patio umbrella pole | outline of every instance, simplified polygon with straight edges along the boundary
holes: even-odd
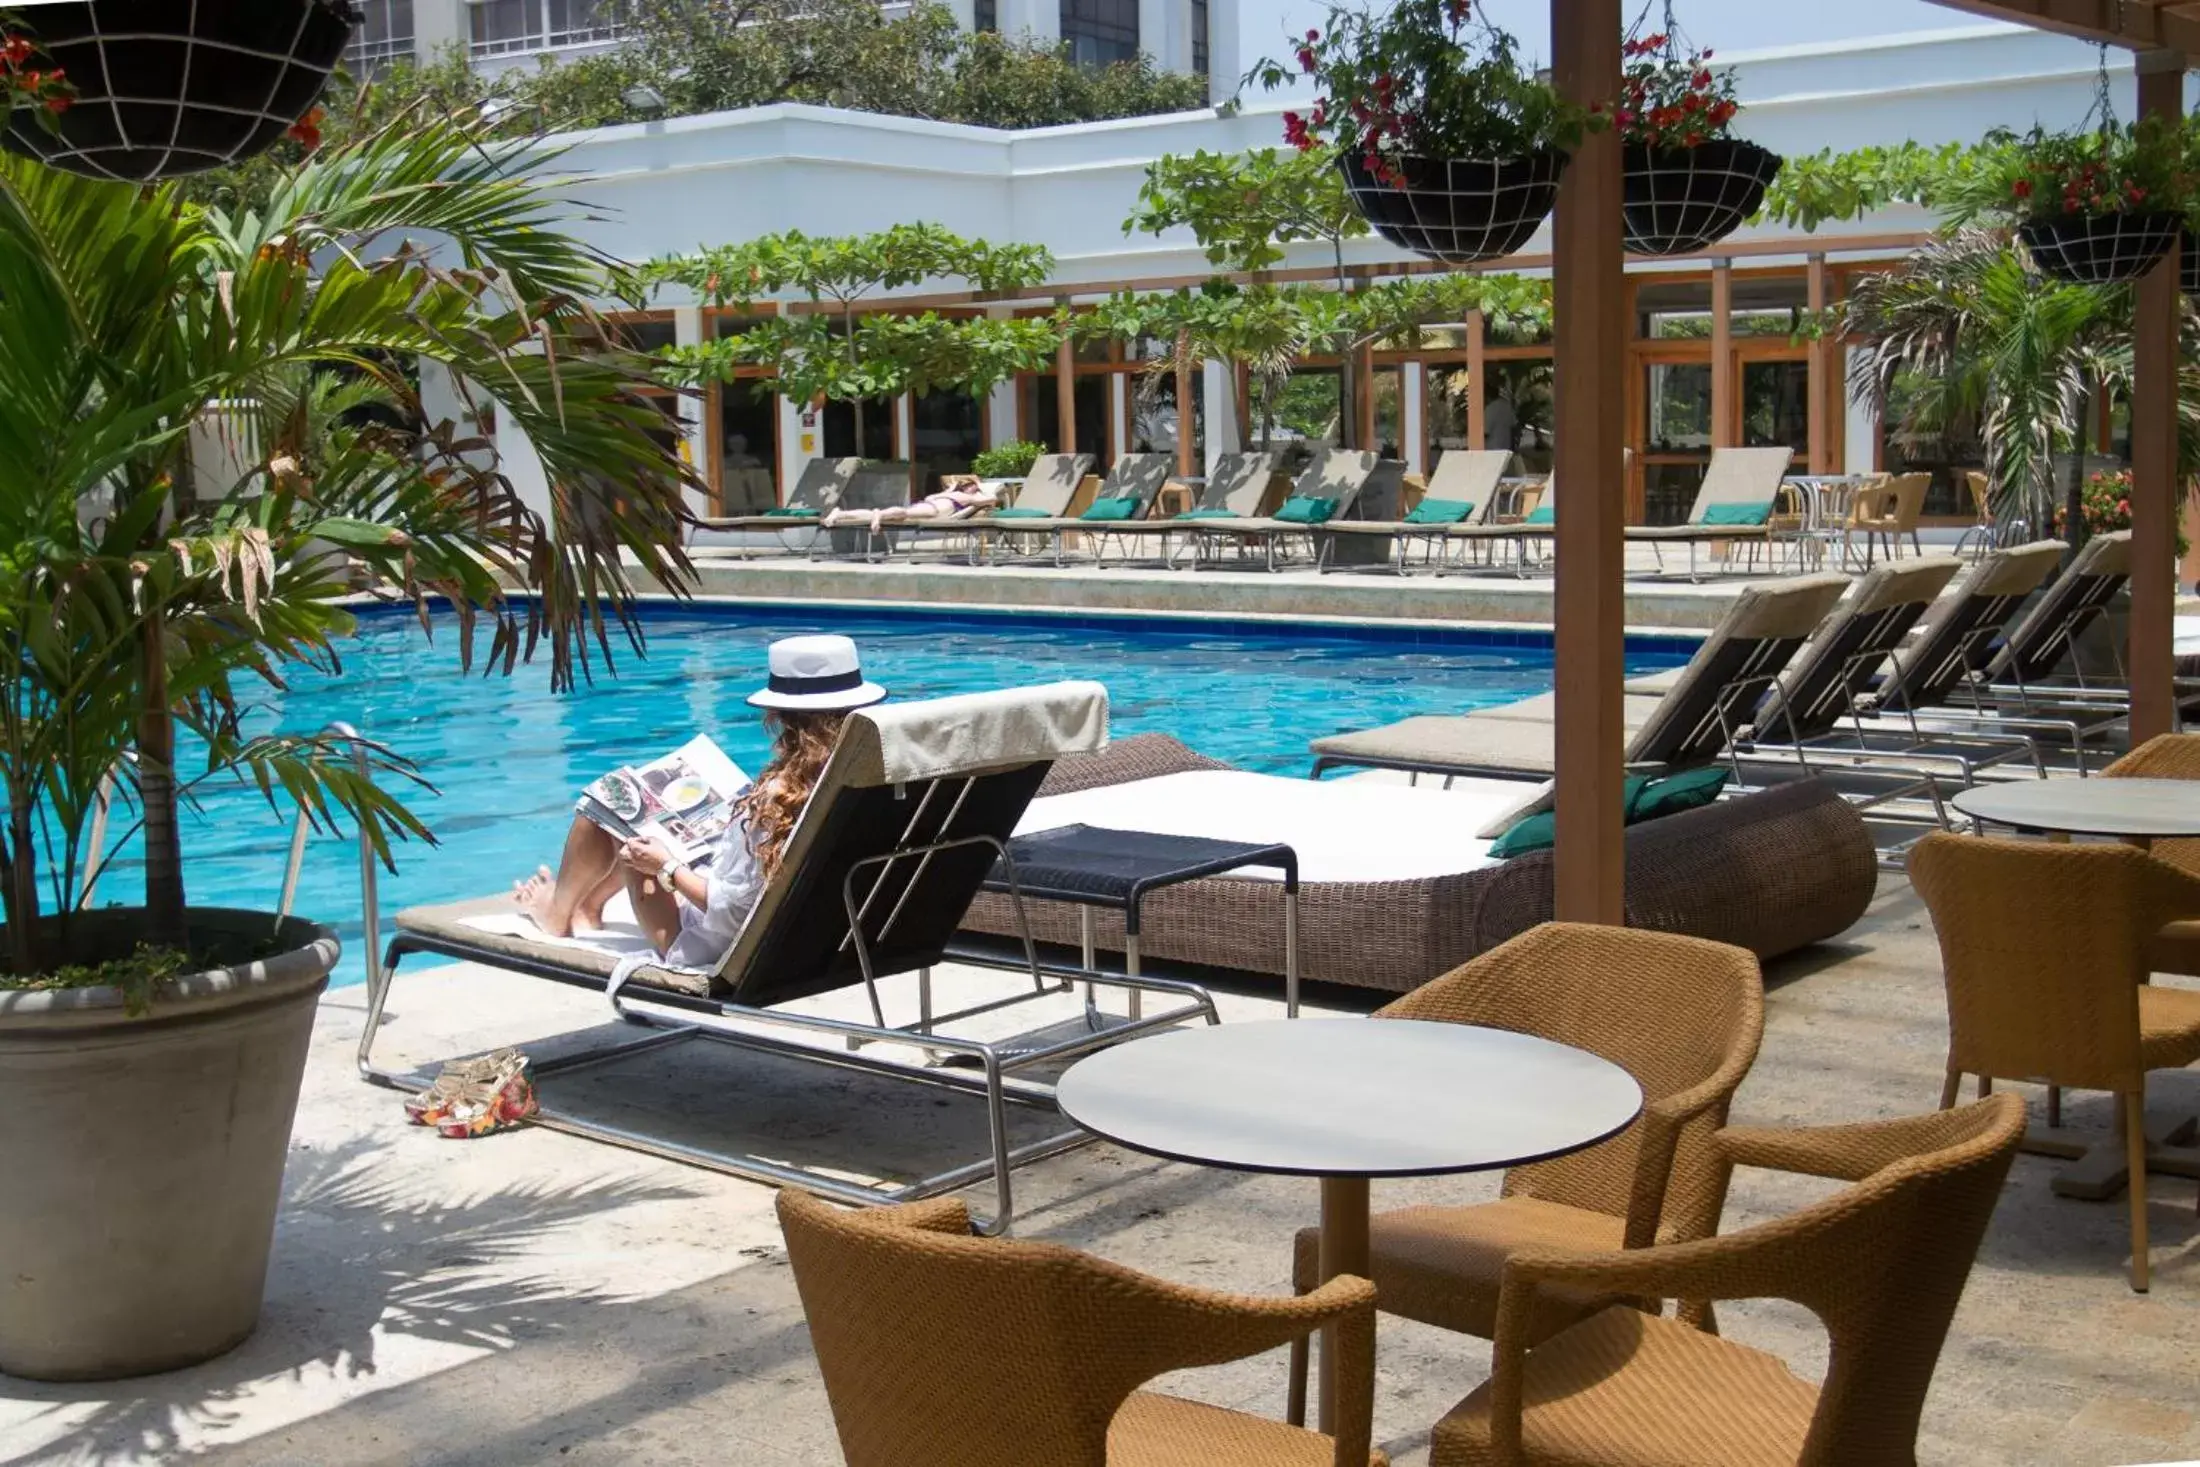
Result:
[[[1568,486],[1565,508],[1555,527],[1556,777],[1555,916],[1563,921],[1623,923],[1624,848],[1620,799],[1625,732],[1622,715],[1624,572],[1624,373],[1626,338],[1621,201],[1621,147],[1616,129],[1586,136],[1562,178],[1553,234],[1555,480]],[[1619,0],[1551,0],[1554,79],[1562,93],[1611,117],[1620,89],[1622,19]]]

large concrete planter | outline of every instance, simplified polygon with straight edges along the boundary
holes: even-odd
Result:
[[[245,1339],[257,1324],[287,1150],[316,1004],[340,949],[330,928],[238,909],[196,909],[193,929],[278,937],[277,955],[245,965],[202,972],[169,986],[146,1013],[132,1018],[114,988],[0,994],[0,1373],[45,1380],[105,1379],[173,1369],[217,1356]],[[143,921],[133,909],[105,909],[80,918],[126,935]]]

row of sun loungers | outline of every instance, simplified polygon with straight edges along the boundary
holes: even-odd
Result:
[[[2083,635],[2129,578],[2129,532],[2094,536],[2067,572],[2033,600],[2065,552],[2059,540],[1999,549],[1966,571],[1950,556],[1881,565],[1852,585],[1842,576],[1818,575],[1747,587],[1682,670],[1627,685],[1625,715],[1631,734],[1625,757],[1633,768],[1672,769],[1728,760],[1740,782],[1748,766],[1791,761],[1805,772],[1893,776],[1900,794],[1926,794],[1938,805],[1938,775],[1968,785],[1983,769],[2023,759],[2044,774],[2043,741],[2088,772],[2088,751],[2128,713],[2128,699],[2061,673]],[[1553,694],[1506,707],[1457,716],[1430,715],[1314,741],[1317,775],[1339,767],[1381,768],[1445,776],[1548,777],[1554,769]]]
[[[759,515],[701,518],[698,526],[711,531],[776,532],[781,548],[807,543],[811,554],[882,560],[933,550],[988,564],[1004,556],[1062,564],[1072,543],[1093,556],[1196,566],[1256,562],[1269,569],[1298,558],[1321,570],[1412,568],[1416,551],[1423,569],[1509,565],[1521,575],[1538,563],[1555,532],[1556,484],[1513,477],[1514,456],[1504,451],[1456,450],[1443,455],[1412,514],[1403,512],[1403,465],[1364,451],[1325,449],[1318,453],[1279,500],[1274,490],[1281,456],[1253,451],[1221,455],[1193,506],[1173,516],[1156,512],[1161,493],[1174,479],[1174,456],[1161,453],[1123,454],[1097,484],[1088,508],[1071,513],[1094,468],[1090,454],[1058,454],[1039,457],[1007,507],[961,491],[909,501],[913,466],[903,461],[812,460],[781,508]],[[1652,546],[1662,571],[1666,546],[1687,546],[1689,578],[1700,579],[1702,546],[1770,550],[1776,532],[1772,516],[1792,459],[1785,448],[1717,450],[1686,524],[1628,527],[1627,539]]]

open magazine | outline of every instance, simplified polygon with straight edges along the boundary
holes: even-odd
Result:
[[[579,814],[621,839],[638,837],[659,839],[685,862],[695,862],[711,852],[734,817],[734,802],[751,781],[709,737],[699,735],[673,752],[649,763],[618,768],[587,786],[575,805]]]

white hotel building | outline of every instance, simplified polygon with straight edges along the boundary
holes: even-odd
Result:
[[[1281,146],[1278,115],[1289,99],[1252,91],[1232,108],[1015,132],[790,104],[603,128],[563,138],[575,196],[606,217],[585,231],[615,256],[638,259],[790,229],[842,235],[923,219],[976,238],[1044,244],[1058,260],[1055,280],[1030,301],[980,304],[938,287],[913,295],[943,309],[1042,310],[1117,290],[1196,283],[1212,273],[1191,239],[1123,233],[1147,163],[1165,154]],[[1860,470],[1902,463],[1867,410],[1847,401],[1841,345],[1797,333],[1801,312],[1840,298],[1849,280],[1913,247],[1933,221],[1907,207],[1805,233],[1748,228],[1699,257],[1629,262],[1635,326],[1629,349],[1630,518],[1654,523],[1684,517],[1701,466],[1716,443],[1790,443],[1817,470]],[[1677,7],[1687,32],[1736,68],[1744,135],[1788,156],[1904,141],[1974,141],[1993,126],[2075,125],[2095,92],[2097,53],[2078,41],[1967,18],[1926,0],[1851,0],[1842,6],[1687,0]],[[866,436],[935,473],[960,468],[979,447],[1020,438],[1054,442],[1067,415],[1078,447],[1106,462],[1125,450],[1174,446],[1174,408],[1142,413],[1135,400],[1136,348],[1083,348],[1072,367],[1071,414],[1061,412],[1058,372],[1032,373],[978,401],[948,393],[871,405]],[[1422,351],[1373,354],[1374,440],[1415,469],[1470,440],[1516,446],[1533,467],[1547,452],[1549,345],[1484,342],[1464,323],[1436,328]],[[1143,50],[1168,69],[1207,73],[1215,102],[1228,103],[1247,67],[1322,17],[1308,0],[950,0],[962,23],[1065,39],[1080,56],[1103,60]],[[614,0],[363,0],[369,17],[354,52],[362,61],[464,45],[483,69],[618,44]],[[817,414],[741,383],[680,404],[690,452],[727,511],[768,505],[809,456],[853,452],[848,404]],[[1212,362],[1196,381],[1195,449],[1210,459],[1245,435],[1245,384]],[[697,340],[736,323],[693,304],[669,300],[634,325],[643,342]],[[1548,50],[1543,0],[1488,0],[1488,10],[1535,54]],[[1425,264],[1371,237],[1349,248],[1354,273],[1375,277]],[[1928,463],[1943,470],[1930,510],[1957,513],[1948,467],[1969,461],[1976,446],[1950,445]],[[1708,322],[1715,308],[1730,312],[1729,359],[1715,364]],[[1325,250],[1301,246],[1284,269],[1327,279]],[[2119,108],[2131,112],[2130,56],[2111,56]],[[1543,269],[1548,227],[1508,269]]]

